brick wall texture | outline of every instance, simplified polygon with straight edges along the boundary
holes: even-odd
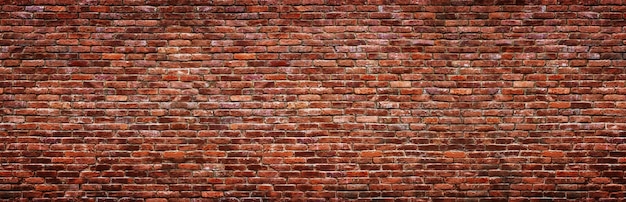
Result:
[[[307,201],[416,201],[420,200],[495,201],[563,200],[623,201],[626,189],[626,2],[615,0],[211,0],[0,0],[0,201]]]

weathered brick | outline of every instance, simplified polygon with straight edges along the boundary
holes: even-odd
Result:
[[[292,0],[140,1],[0,0],[0,79],[0,201],[65,201],[75,197],[98,201],[327,201],[414,200],[487,201],[491,200],[618,201],[623,198],[624,187],[626,91],[623,0],[479,0],[395,0]]]

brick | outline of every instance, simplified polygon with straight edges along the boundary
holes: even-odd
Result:
[[[163,153],[163,157],[166,158],[179,159],[184,157],[185,155],[185,153],[183,152],[173,151],[169,151],[171,152],[165,152]]]
[[[256,58],[255,54],[245,53],[237,53],[239,54],[234,54],[233,57],[234,59],[239,60],[252,60]]]
[[[560,201],[620,201],[624,194],[626,107],[624,8],[623,0],[429,0],[293,0],[139,1],[1,0],[0,33],[0,201],[66,201],[70,198],[89,198],[93,201],[324,201],[418,200],[449,201],[530,201],[541,199]]]
[[[357,122],[377,122],[378,117],[374,116],[357,116],[356,119]]]
[[[406,88],[411,87],[411,82],[409,81],[394,81],[390,82],[390,87],[395,88]]]
[[[357,94],[374,94],[376,93],[376,89],[374,88],[357,88],[353,91]]]
[[[364,157],[379,157],[383,155],[384,154],[380,151],[363,151],[362,153],[361,151],[361,156]]]
[[[571,107],[571,103],[567,102],[551,102],[549,105],[550,108],[569,108]]]
[[[513,84],[514,87],[523,88],[529,88],[534,87],[535,83],[536,82],[528,81],[515,81]]]
[[[235,96],[230,96],[230,100],[233,101],[250,101],[252,100],[252,96],[246,95],[233,95]]]
[[[450,94],[457,95],[470,95],[472,94],[472,90],[470,89],[465,88],[461,89],[462,88],[455,88],[457,89],[452,89],[450,90]]]
[[[220,198],[224,196],[224,193],[219,191],[209,191],[205,192],[202,192],[202,197],[209,198]]]
[[[542,152],[542,155],[548,157],[560,157],[564,156],[564,152],[560,151],[546,151]]]
[[[446,151],[445,153],[444,151],[444,156],[448,158],[462,158],[466,157],[466,156],[465,152],[459,151]]]

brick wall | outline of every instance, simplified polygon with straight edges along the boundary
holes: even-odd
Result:
[[[591,200],[622,199],[626,192],[624,173],[626,169],[626,43],[626,4],[619,0],[267,0],[0,0],[0,197],[2,201],[61,201],[78,199],[88,201],[192,201],[196,197],[208,200],[253,201],[272,199],[336,201],[384,199],[519,200],[538,199]]]

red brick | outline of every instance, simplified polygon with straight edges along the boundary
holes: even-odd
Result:
[[[515,81],[513,86],[515,87],[522,88],[529,88],[534,87],[535,83],[536,82],[530,81]]]
[[[444,151],[444,156],[448,158],[462,158],[466,157],[466,156],[465,152],[459,151],[446,151],[445,153]]]
[[[374,88],[357,88],[356,90],[355,88],[355,93],[358,94],[374,94],[376,93],[376,89]]]
[[[243,53],[237,53],[239,54],[234,54],[233,57],[234,59],[241,60],[250,60],[255,59],[255,54]]]
[[[0,23],[0,201],[65,201],[69,198],[93,198],[105,201],[216,201],[339,201],[404,200],[463,201],[502,200],[609,201],[623,199],[624,186],[626,91],[623,34],[624,5],[622,0],[524,0],[394,0],[294,0],[138,1],[3,0]]]
[[[395,88],[406,88],[411,87],[411,82],[409,81],[394,81],[390,82],[390,87]]]
[[[209,198],[220,198],[224,196],[224,193],[219,191],[209,191],[205,192],[202,192],[202,197]]]
[[[361,156],[364,157],[379,157],[383,155],[384,154],[380,151],[363,151],[362,153],[361,151]]]
[[[560,157],[564,156],[564,153],[561,151],[543,151],[542,154],[543,156],[550,157]]]
[[[164,152],[163,155],[164,158],[169,158],[178,159],[183,158],[185,157],[185,153],[184,152],[172,151],[167,151],[169,152]]]

